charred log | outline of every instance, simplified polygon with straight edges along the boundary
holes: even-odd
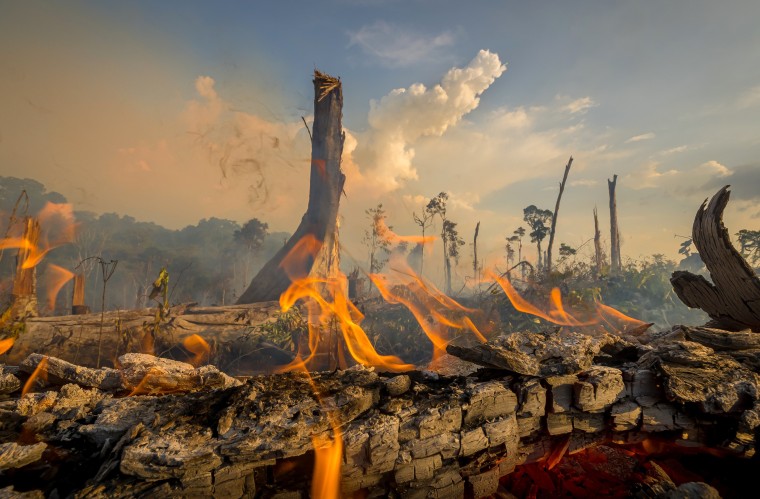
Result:
[[[198,369],[176,366],[164,370],[150,395],[123,397],[124,385],[93,383],[95,372],[120,373],[119,379],[133,380],[157,367],[145,355],[123,360],[123,370],[93,369],[84,377],[50,357],[49,390],[0,403],[0,487],[20,486],[19,491],[87,497],[271,497],[279,494],[308,492],[314,458],[314,437],[332,436],[338,427],[343,441],[340,481],[342,495],[362,492],[371,496],[484,497],[499,491],[501,477],[512,474],[515,488],[526,474],[535,486],[552,468],[563,469],[563,456],[569,455],[567,474],[588,449],[601,445],[601,454],[613,444],[653,446],[656,440],[689,452],[700,450],[752,465],[760,427],[760,380],[757,373],[732,359],[729,348],[754,349],[754,339],[729,341],[724,331],[681,327],[665,333],[644,333],[635,348],[644,356],[616,367],[596,365],[551,376],[527,376],[501,369],[488,369],[452,377],[423,371],[389,376],[361,368],[325,373],[260,376],[227,385],[194,385],[187,376]],[[641,476],[633,473],[638,464],[630,462],[628,468],[638,485],[652,488],[644,497],[655,497],[654,491],[677,488],[656,464]],[[42,357],[27,358],[18,376],[21,383]],[[593,480],[596,460],[584,464],[586,479]],[[42,473],[51,478],[42,482],[29,479]],[[719,351],[697,342],[701,340],[720,347]],[[19,445],[22,434],[34,441]]]
[[[730,196],[729,186],[725,186],[708,201],[704,202],[696,214],[692,234],[693,240],[701,258],[710,273],[712,282],[699,275],[684,271],[674,271],[671,281],[678,296],[690,308],[700,308],[710,316],[715,326],[725,329],[738,330],[749,328],[760,333],[760,280],[754,271],[732,244],[727,230],[722,222],[722,215]]]

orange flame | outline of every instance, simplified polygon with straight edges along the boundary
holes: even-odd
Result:
[[[54,264],[49,264],[47,270],[46,274],[48,277],[48,304],[50,311],[54,310],[57,296],[63,286],[74,277],[74,274],[68,270]]]
[[[331,441],[327,436],[321,435],[312,437],[312,441],[315,453],[315,459],[311,490],[311,497],[318,498],[337,499],[340,495],[340,474],[343,452],[343,446],[342,435],[339,428],[331,419],[331,423],[333,430],[333,437]]]
[[[183,346],[190,352],[194,354],[193,358],[189,360],[189,363],[196,367],[197,367],[208,360],[211,350],[209,344],[200,336],[196,334],[193,334],[183,339]]]
[[[363,314],[350,302],[346,294],[347,287],[347,277],[339,271],[337,277],[327,279],[308,277],[310,268],[323,243],[313,235],[308,234],[296,243],[289,253],[283,259],[281,266],[291,280],[291,284],[280,297],[280,307],[283,312],[289,310],[299,299],[307,302],[309,336],[308,343],[309,353],[300,352],[296,360],[281,369],[285,371],[304,366],[310,366],[315,364],[317,352],[327,348],[325,338],[335,322],[340,330],[346,346],[354,360],[363,365],[377,367],[392,371],[403,371],[413,369],[412,365],[404,363],[398,357],[378,354],[364,331],[359,324],[364,318]],[[347,367],[344,359],[340,367]],[[304,353],[306,358],[301,360]]]
[[[627,332],[634,330],[638,330],[642,332],[652,324],[628,316],[619,311],[600,302],[596,302],[597,311],[602,320],[613,328]]]
[[[465,307],[438,290],[435,286],[416,274],[402,259],[396,259],[393,264],[397,272],[393,279],[386,275],[380,274],[370,274],[370,278],[377,287],[384,299],[390,303],[399,303],[405,306],[413,315],[434,346],[433,363],[445,352],[446,346],[450,340],[449,335],[449,328],[472,331],[480,342],[486,342],[485,338],[468,316],[464,314],[477,312],[475,310]]]
[[[43,357],[29,378],[26,382],[23,388],[21,394],[21,398],[30,391],[34,384],[34,383],[39,376],[44,380],[47,380],[47,369],[48,359],[47,357]]]
[[[396,233],[390,228],[386,224],[384,219],[379,219],[378,222],[380,234],[392,245],[397,245],[403,242],[424,245],[431,243],[433,243],[436,238],[435,236],[403,236]]]
[[[13,346],[14,342],[14,338],[8,338],[0,340],[0,355],[4,354],[6,352]]]
[[[588,326],[598,324],[598,319],[583,321],[579,320],[566,311],[562,302],[560,292],[558,288],[553,288],[550,295],[550,303],[551,307],[549,311],[545,312],[521,297],[511,284],[509,280],[499,276],[488,269],[486,276],[496,281],[501,287],[516,310],[533,315],[558,325],[567,326]]]
[[[48,202],[38,214],[37,218],[42,229],[39,240],[36,244],[21,236],[10,237],[0,240],[0,249],[16,248],[23,249],[28,251],[22,264],[22,269],[28,269],[37,266],[47,253],[54,248],[73,241],[77,225],[74,219],[72,204],[61,204]]]

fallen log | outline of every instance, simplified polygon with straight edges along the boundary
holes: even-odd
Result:
[[[156,327],[155,309],[146,309],[105,312],[102,322],[102,365],[113,367],[118,357],[129,352],[147,353],[187,360],[193,355],[181,346],[188,337],[197,335],[208,344],[209,350],[203,361],[212,363],[229,372],[244,373],[263,372],[268,365],[283,365],[293,359],[293,353],[281,349],[267,341],[260,331],[261,326],[278,320],[280,308],[276,301],[253,304],[213,307],[186,305],[173,306]],[[82,366],[95,367],[97,363],[101,317],[100,313],[81,315],[26,318],[12,348],[0,357],[0,361],[10,365],[17,365],[33,352],[48,355]]]
[[[702,260],[710,273],[712,282],[699,275],[693,274],[687,271],[677,271],[672,274],[671,282],[678,297],[689,307],[702,309],[712,318],[712,325],[720,328],[734,330],[750,329],[760,333],[760,280],[754,271],[732,244],[727,230],[722,222],[722,215],[730,196],[728,184],[698,209],[693,226],[692,238]]]
[[[553,471],[571,473],[570,463],[598,467],[600,459],[584,464],[584,453],[597,446],[607,457],[615,445],[631,446],[655,456],[664,441],[675,453],[701,451],[719,455],[737,471],[757,464],[754,455],[760,427],[760,376],[733,358],[722,339],[728,332],[678,326],[670,331],[641,335],[633,362],[626,355],[614,360],[619,364],[569,367],[561,375],[529,376],[491,367],[451,377],[423,370],[391,375],[359,367],[341,371],[256,376],[226,387],[181,385],[171,379],[186,379],[193,366],[169,368],[150,394],[122,397],[123,387],[86,386],[58,360],[46,360],[59,373],[48,377],[49,389],[0,403],[0,489],[14,486],[16,491],[88,497],[267,497],[304,496],[310,488],[315,443],[341,437],[343,446],[339,475],[341,495],[365,494],[372,497],[484,497],[495,493],[507,483],[499,477],[514,476],[514,488],[527,479],[536,487],[552,487]],[[655,497],[655,491],[674,490],[677,486],[660,467],[651,463],[646,474],[633,472],[640,467],[628,464],[632,490],[650,490],[640,497]],[[17,375],[22,382],[43,357],[28,357]],[[567,482],[593,496],[589,483]],[[120,362],[135,371],[141,356]],[[614,459],[629,459],[635,454],[627,451]],[[722,345],[718,351],[698,341]],[[735,477],[747,485],[753,476]],[[744,350],[754,347],[752,341],[739,345]],[[170,387],[173,393],[162,395],[161,387]],[[564,468],[563,455],[573,457]],[[51,479],[33,480],[43,473]],[[157,362],[145,357],[146,367]]]

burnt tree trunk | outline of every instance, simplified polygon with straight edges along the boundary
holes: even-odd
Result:
[[[290,286],[292,278],[302,278],[311,274],[329,278],[337,274],[339,264],[338,239],[338,209],[345,178],[340,166],[345,135],[342,129],[342,89],[340,80],[315,70],[313,83],[315,92],[314,105],[315,116],[313,127],[309,201],[307,210],[294,234],[280,250],[259,272],[239,299],[238,304],[252,303],[275,300]],[[311,248],[314,257],[287,262],[289,268],[284,268],[283,262],[300,241],[314,240],[316,248]]]
[[[85,277],[84,273],[79,273],[74,276],[74,280],[72,302],[72,315],[81,315],[90,313],[90,308],[85,303]]]
[[[599,227],[598,217],[597,213],[597,209],[595,206],[593,211],[594,219],[594,225],[595,229],[594,236],[595,262],[595,274],[598,278],[601,274],[603,266],[603,260],[601,242],[601,237]]]
[[[728,329],[741,329],[750,328],[760,333],[760,280],[751,267],[733,246],[722,220],[722,215],[730,196],[729,186],[725,186],[708,202],[704,202],[696,214],[692,234],[693,240],[701,258],[710,273],[712,284],[701,276],[684,271],[674,271],[671,281],[678,296],[689,307],[702,309],[712,318],[716,325]]]
[[[38,306],[36,292],[36,265],[26,267],[32,257],[32,249],[37,247],[40,234],[40,225],[37,219],[30,217],[25,217],[23,239],[29,243],[29,247],[23,247],[19,248],[16,259],[16,266],[12,292],[11,317],[15,319],[22,319],[26,317],[34,317],[38,315]]]
[[[474,234],[473,243],[473,254],[474,252],[473,261],[473,275],[475,283],[479,283],[478,261],[477,246],[477,241],[479,233],[480,222],[477,222]]]
[[[616,196],[616,185],[617,177],[616,173],[611,181],[608,178],[610,218],[611,243],[610,260],[610,274],[617,274],[621,269],[620,240],[619,229],[617,217]]]
[[[572,155],[565,167],[563,178],[559,186],[559,190],[551,225],[545,265],[547,273],[551,271],[552,261],[552,252],[557,220],[561,199],[565,186],[566,182],[573,160]]]

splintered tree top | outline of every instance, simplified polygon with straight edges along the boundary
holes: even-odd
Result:
[[[323,100],[329,93],[335,89],[341,89],[341,83],[340,79],[321,72],[315,69],[314,74],[314,80],[318,85],[319,92],[318,97],[318,101]]]

